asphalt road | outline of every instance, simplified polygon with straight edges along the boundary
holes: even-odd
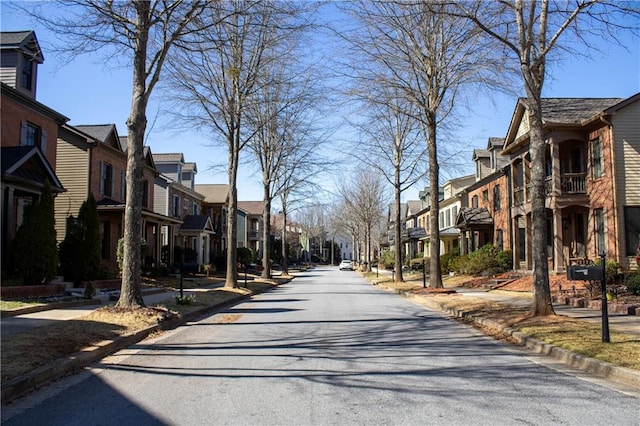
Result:
[[[640,399],[542,365],[524,351],[483,336],[470,327],[455,322],[399,296],[376,289],[353,272],[326,267],[310,271],[287,284],[219,314],[205,318],[124,350],[87,370],[48,387],[3,409],[3,424],[16,425],[314,425],[640,425]]]

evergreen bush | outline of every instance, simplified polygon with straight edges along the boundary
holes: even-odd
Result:
[[[39,200],[26,208],[21,226],[17,230],[12,243],[13,265],[22,278],[24,284],[39,284],[48,282],[56,275],[58,263],[58,252],[55,227],[54,206],[50,183],[45,181],[42,194]]]
[[[640,272],[633,272],[626,275],[624,279],[624,284],[629,292],[634,295],[640,295]]]
[[[82,204],[77,219],[71,215],[67,219],[67,229],[65,238],[60,244],[60,269],[66,280],[78,283],[85,281],[98,279],[101,274],[101,234],[96,202],[91,194],[88,199]]]

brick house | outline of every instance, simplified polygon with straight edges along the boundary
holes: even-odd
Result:
[[[473,157],[476,171],[475,182],[464,190],[467,205],[461,209],[456,219],[456,227],[461,231],[461,254],[466,254],[477,250],[487,244],[491,244],[500,250],[511,250],[511,233],[509,181],[510,173],[508,159],[500,154],[504,143],[504,139],[491,137],[488,141],[487,148],[474,150]]]
[[[546,200],[549,268],[562,273],[570,263],[586,258],[595,259],[603,251],[625,269],[634,267],[635,248],[640,238],[640,93],[627,99],[613,98],[546,98],[542,100],[544,135],[546,143]],[[510,216],[514,251],[514,269],[532,270],[530,176],[529,135],[528,116],[523,102],[519,99],[507,133],[502,154],[508,156],[511,170],[508,184],[511,185],[513,203]]]
[[[68,118],[36,100],[37,78],[37,69],[44,59],[34,32],[30,31],[0,33],[1,58],[0,71],[0,104],[1,116],[0,133],[2,166],[1,171],[2,208],[1,215],[1,236],[2,270],[5,271],[10,254],[10,243],[22,221],[24,208],[40,198],[45,181],[49,181],[54,197],[66,190],[56,174],[56,161],[58,128],[68,121]]]

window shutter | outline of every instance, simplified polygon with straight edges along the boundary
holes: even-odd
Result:
[[[21,121],[20,140],[20,145],[25,146],[23,145],[27,145],[27,124],[25,121]]]
[[[47,131],[42,129],[41,134],[40,147],[43,153],[46,157],[47,138]]]

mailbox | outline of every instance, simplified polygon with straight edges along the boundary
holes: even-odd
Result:
[[[577,265],[569,265],[567,272],[567,279],[570,280],[598,281],[603,281],[603,275],[602,266],[598,265],[591,265],[587,266]]]

